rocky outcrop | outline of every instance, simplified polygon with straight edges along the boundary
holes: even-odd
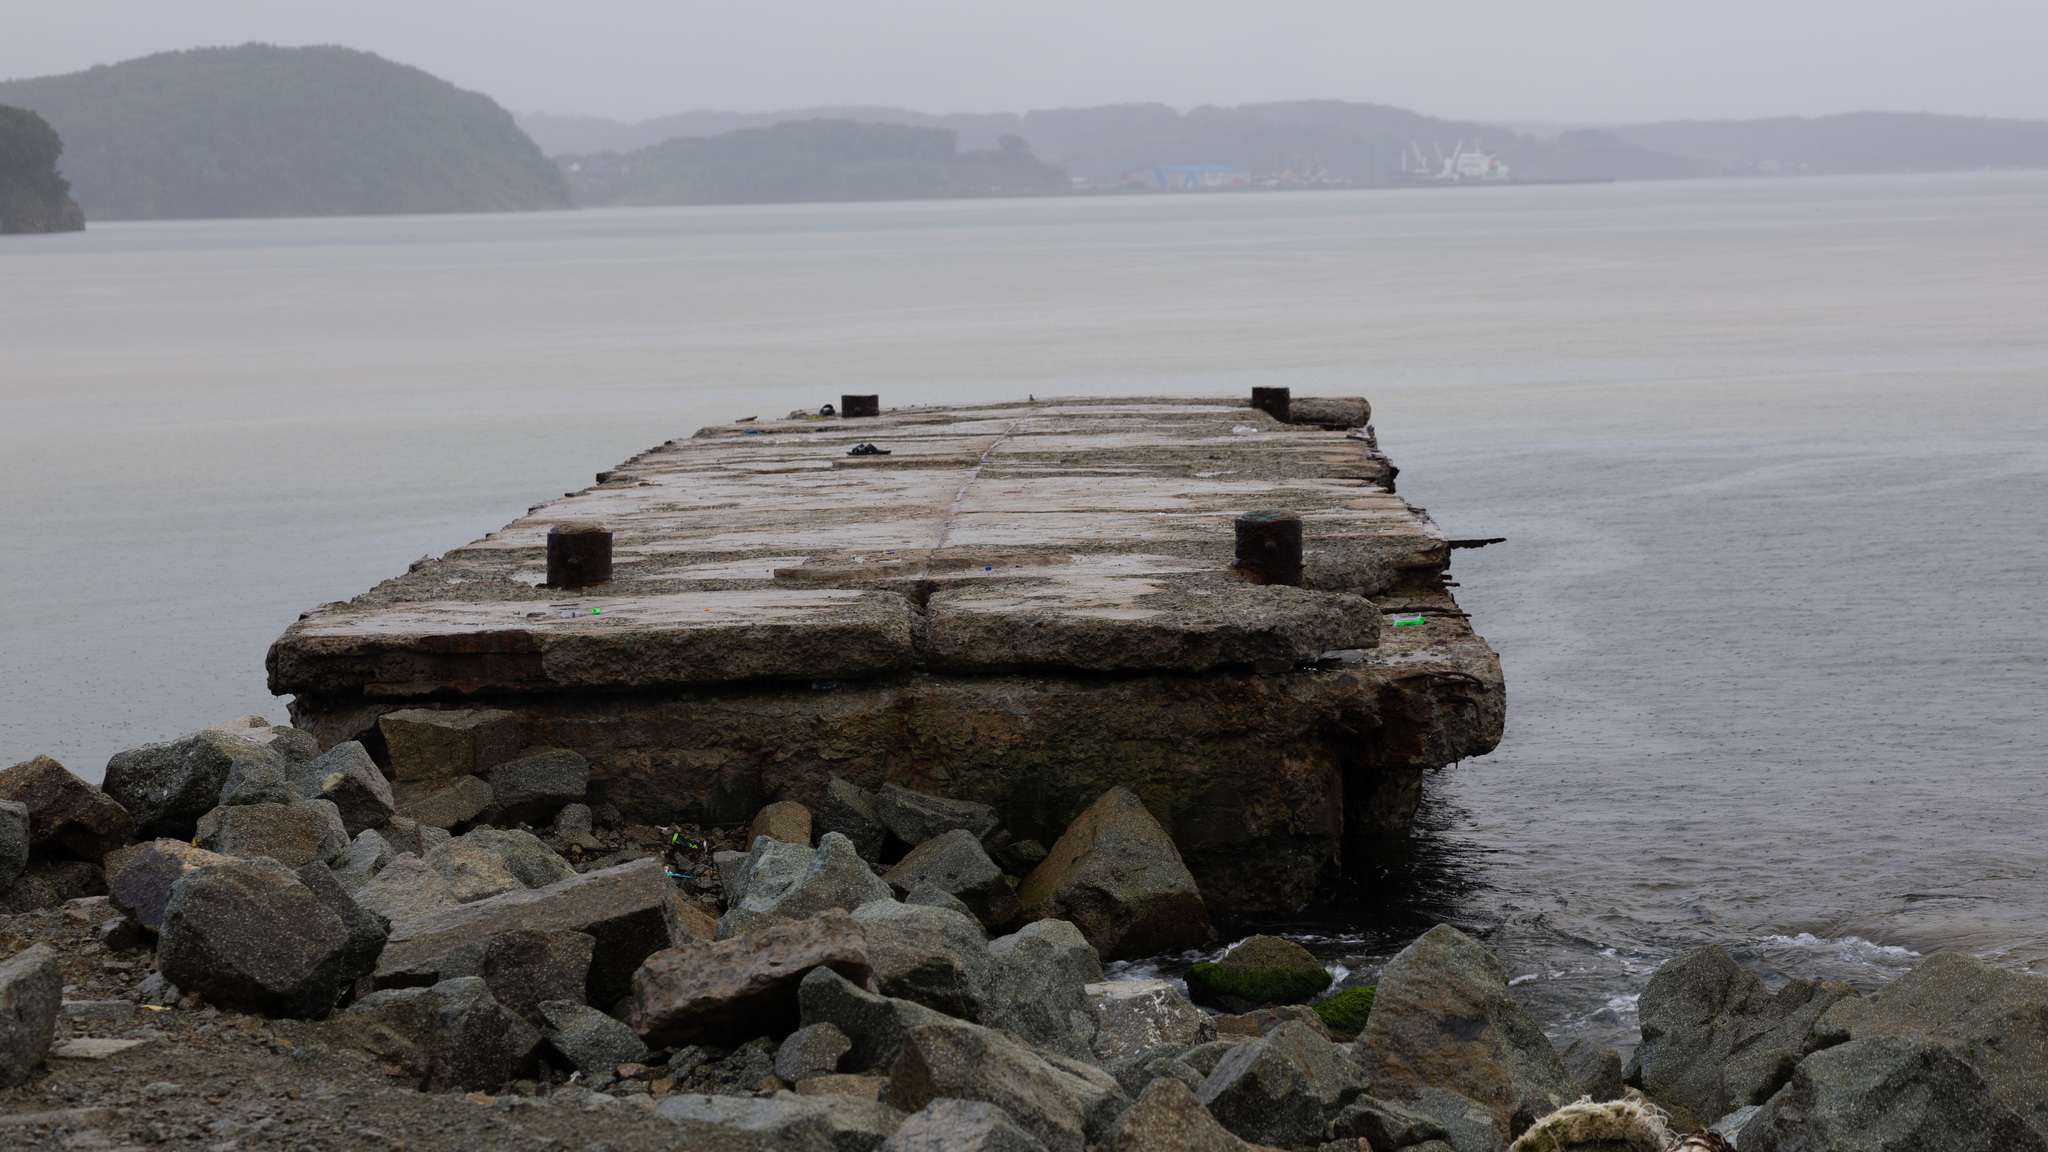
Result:
[[[128,811],[98,788],[77,777],[49,756],[38,756],[0,771],[0,800],[13,801],[27,808],[30,855],[66,854],[94,862],[126,843],[136,824]]]
[[[1192,946],[1207,940],[1211,933],[1203,899],[1172,841],[1135,794],[1121,786],[1108,791],[1073,821],[1016,893],[1029,919],[1063,919],[1074,923],[1104,959],[1121,959]]]
[[[516,830],[477,829],[438,845],[427,853],[425,862],[445,877],[457,902],[468,903],[509,892],[539,888],[576,877],[575,869],[530,833]]]
[[[69,183],[59,173],[55,165],[64,148],[59,135],[40,114],[29,109],[0,105],[0,234],[81,231],[86,226],[83,211],[69,193]]]
[[[802,919],[831,908],[850,911],[872,901],[893,899],[889,888],[858,855],[850,840],[836,833],[826,833],[815,850],[765,836],[759,837],[739,878],[742,893],[720,921],[719,936],[728,938],[780,920]]]
[[[359,905],[382,916],[395,925],[402,925],[430,914],[454,908],[461,904],[447,878],[440,872],[410,852],[399,855],[351,893]]]
[[[472,820],[491,807],[495,796],[486,780],[473,775],[442,779],[398,782],[392,788],[396,814],[428,827],[446,829]]]
[[[631,1024],[638,1034],[656,1044],[729,1043],[761,1034],[787,1034],[799,1025],[798,984],[815,968],[829,968],[864,985],[871,978],[863,930],[846,912],[831,908],[804,920],[774,923],[743,935],[706,944],[689,944],[654,954],[639,968],[632,980]]]
[[[350,842],[343,825],[331,806],[322,807],[316,802],[303,801],[292,803],[263,802],[215,808],[198,822],[197,846],[233,858],[269,857],[292,869],[314,861],[325,863],[344,855]]]

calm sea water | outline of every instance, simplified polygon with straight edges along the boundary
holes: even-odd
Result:
[[[714,423],[874,390],[888,403],[999,400],[1029,394],[1241,394],[1254,383],[1373,398],[1382,443],[1404,468],[1400,490],[1456,535],[1511,538],[1458,559],[1461,598],[1506,662],[1511,712],[1501,750],[1436,776],[1417,837],[1388,851],[1342,909],[1292,926],[1360,981],[1425,923],[1444,918],[1484,934],[1522,979],[1516,990],[1558,1031],[1627,1039],[1640,984],[1661,959],[1704,940],[1728,943],[1771,974],[1832,974],[1872,986],[1937,947],[2047,973],[2048,969],[2048,173],[1055,201],[640,210],[479,217],[106,224],[81,235],[0,241],[0,756],[50,753],[92,779],[113,751],[243,712],[284,715],[262,686],[262,652],[292,616],[477,536],[645,446]]]

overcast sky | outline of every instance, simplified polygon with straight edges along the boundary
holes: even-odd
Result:
[[[1183,106],[1319,97],[1395,104],[1437,115],[1481,120],[1590,122],[1817,114],[1866,109],[2048,118],[2048,1],[2034,0],[989,0],[65,0],[0,2],[0,78],[67,72],[163,50],[259,41],[290,45],[333,43],[369,50],[489,94],[511,109],[635,119],[700,108],[758,111],[823,104],[884,104],[930,111],[1012,111],[1147,100]]]

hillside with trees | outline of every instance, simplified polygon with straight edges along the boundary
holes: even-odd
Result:
[[[70,197],[68,182],[57,172],[56,163],[64,148],[60,138],[43,117],[27,109],[0,105],[0,233],[39,233],[83,230],[86,221],[79,205]]]
[[[1643,147],[1692,158],[1716,175],[1787,174],[1840,174],[2048,167],[2048,122],[1914,113],[1860,112],[1815,118],[1789,117],[1744,121],[1684,121],[1625,126],[1607,130],[1615,138]]]
[[[97,219],[236,217],[463,212],[568,207],[564,178],[496,102],[420,71],[365,52],[336,47],[288,48],[251,44],[164,53],[66,75],[0,82],[0,102],[34,110],[52,125],[67,145],[62,167],[78,200]]]

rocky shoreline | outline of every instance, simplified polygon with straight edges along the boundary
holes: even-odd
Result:
[[[1164,1149],[1469,1152],[1679,1147],[1761,1149],[2048,1149],[2048,982],[1942,952],[1870,998],[1836,982],[1796,980],[1773,992],[1719,948],[1696,949],[1660,968],[1641,998],[1642,1042],[1631,1058],[1583,1040],[1559,1050],[1510,993],[1506,967],[1452,927],[1434,927],[1391,960],[1374,987],[1332,990],[1330,974],[1298,944],[1255,935],[1175,981],[1104,979],[1103,963],[1213,941],[1202,895],[1167,831],[1134,793],[1111,787],[1048,845],[1013,838],[992,807],[887,785],[874,793],[835,779],[816,809],[787,800],[763,806],[747,828],[635,827],[587,797],[588,765],[570,750],[520,747],[486,711],[386,715],[384,765],[353,741],[322,751],[307,734],[247,717],[117,755],[99,789],[43,756],[0,772],[0,905],[0,1132],[16,1147],[494,1148],[508,1141],[591,1152],[665,1148],[831,1149],[835,1152],[1151,1152]]]

